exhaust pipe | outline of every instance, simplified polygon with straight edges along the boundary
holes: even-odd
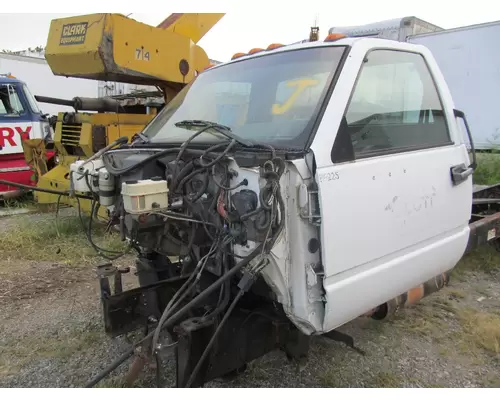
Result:
[[[410,290],[391,300],[383,304],[363,315],[365,317],[370,317],[376,320],[383,320],[392,315],[402,308],[409,305],[413,305],[429,295],[437,292],[448,285],[450,279],[451,271],[447,271]]]

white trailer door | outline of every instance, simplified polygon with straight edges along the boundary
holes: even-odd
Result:
[[[440,97],[426,61],[420,54],[404,51],[378,49],[368,53],[358,76],[341,106],[339,97],[332,98],[329,108],[345,110],[329,161],[325,156],[325,146],[328,129],[327,125],[320,127],[313,146],[317,161],[317,176],[322,223],[321,230],[322,256],[325,273],[326,308],[324,330],[329,331],[365,313],[371,309],[454,267],[465,251],[469,233],[468,223],[471,209],[472,180],[470,176],[458,184],[452,182],[450,168],[469,162],[465,145],[454,142],[458,127],[453,116],[453,107],[447,91]],[[359,65],[349,65],[348,61],[343,70],[354,69],[359,72]],[[347,79],[338,83],[339,88],[348,88]],[[448,126],[445,115],[449,116],[453,123]],[[351,60],[359,57],[353,54]]]

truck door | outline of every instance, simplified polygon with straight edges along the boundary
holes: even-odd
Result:
[[[336,87],[353,88],[346,93],[341,121],[329,160],[323,158],[326,128],[320,126],[312,147],[316,156],[321,218],[322,259],[325,271],[326,308],[324,330],[329,331],[365,313],[371,309],[454,267],[465,251],[469,233],[468,223],[471,211],[472,181],[471,176],[454,183],[449,170],[460,164],[469,165],[468,154],[453,113],[453,103],[439,70],[421,54],[404,50],[406,45],[402,44],[402,50],[385,49],[365,51],[363,65],[359,68],[346,62],[344,69],[355,68],[350,86],[347,77],[341,78]],[[325,113],[333,110],[334,104],[330,104]],[[351,61],[357,57],[352,53]],[[331,101],[341,98],[333,96]]]

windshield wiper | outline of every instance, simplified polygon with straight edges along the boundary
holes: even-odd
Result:
[[[230,139],[234,140],[242,145],[246,147],[254,147],[254,143],[239,136],[233,133],[230,127],[209,121],[201,120],[185,120],[173,124],[177,127],[192,127],[209,128],[213,128],[219,133],[225,136]]]

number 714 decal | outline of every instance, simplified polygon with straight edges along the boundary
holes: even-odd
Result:
[[[139,48],[135,50],[135,56],[136,60],[143,61],[150,61],[150,52],[146,50],[143,48]]]

